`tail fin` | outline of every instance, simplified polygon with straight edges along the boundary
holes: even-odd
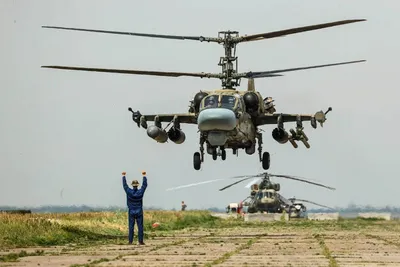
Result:
[[[248,81],[248,87],[247,91],[255,92],[253,91],[255,91],[255,87],[254,78],[249,78]]]

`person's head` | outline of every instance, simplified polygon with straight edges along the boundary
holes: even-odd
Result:
[[[182,201],[182,204],[184,204],[184,201]]]
[[[137,189],[139,185],[139,182],[137,180],[133,180],[131,184],[133,188],[136,188]]]

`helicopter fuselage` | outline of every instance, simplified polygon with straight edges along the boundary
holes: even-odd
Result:
[[[248,91],[241,91],[224,89],[204,92],[199,92],[193,99],[189,112],[197,112],[197,123],[200,134],[200,139],[206,143],[207,153],[212,154],[215,159],[218,154],[224,159],[225,149],[232,149],[234,154],[240,149],[245,149],[248,155],[254,154],[256,150],[256,139],[259,135],[257,127],[254,122],[254,118],[257,114],[265,112],[265,104],[260,94],[253,89],[250,84]],[[268,99],[270,105],[269,108],[271,112],[275,111],[271,99]]]

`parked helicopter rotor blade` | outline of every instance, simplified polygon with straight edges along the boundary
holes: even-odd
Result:
[[[123,74],[133,74],[142,75],[163,76],[174,77],[187,76],[205,78],[219,78],[223,75],[219,74],[209,73],[199,73],[177,72],[171,72],[157,71],[135,70],[114,69],[94,68],[79,67],[61,66],[40,66],[43,68],[47,68],[67,70],[87,71],[94,72],[116,73]]]
[[[245,178],[243,179],[242,179],[231,184],[220,189],[218,190],[221,191],[222,191],[228,188],[241,182],[247,180],[251,178]]]
[[[259,173],[261,174],[252,175],[248,175],[234,176],[230,178],[242,178],[246,177],[250,178],[255,177],[265,177],[263,176],[267,173]]]
[[[307,180],[306,179],[293,176],[285,175],[274,174],[270,174],[271,177],[277,177],[290,179],[300,181],[322,187],[333,190],[337,190],[335,188],[331,187],[318,183]]]
[[[166,189],[166,191],[168,191],[184,188],[200,185],[214,182],[226,180],[231,180],[234,178],[219,178],[221,179],[216,179],[210,180],[194,183],[188,184]]]
[[[292,201],[292,202],[296,201],[305,202],[316,205],[322,207],[327,208],[333,210],[335,209],[321,204],[320,204],[307,200],[294,198],[290,198],[292,199],[288,199]]]
[[[219,42],[223,40],[220,38],[211,37],[195,36],[188,36],[172,35],[154,34],[144,33],[126,32],[118,31],[98,30],[92,29],[72,28],[68,27],[50,26],[42,26],[42,28],[58,29],[65,30],[81,31],[103,33],[110,34],[127,35],[144,37],[157,38],[171,39],[178,40],[189,40],[212,42]]]
[[[172,188],[169,188],[165,190],[168,191],[184,188],[200,185],[214,182],[224,180],[228,180],[226,179],[214,179],[216,180],[211,180],[195,183],[184,185]]]
[[[355,19],[351,20],[344,20],[326,23],[306,26],[293,28],[282,30],[271,32],[258,34],[243,36],[241,36],[237,38],[237,42],[245,42],[254,41],[273,38],[297,33],[304,32],[321,29],[331,27],[357,22],[366,21],[366,19]]]
[[[252,185],[256,183],[257,183],[263,179],[261,178],[256,178],[254,179],[244,187],[247,188],[248,188]]]
[[[310,69],[328,67],[340,65],[351,64],[364,62],[367,60],[355,60],[357,61],[352,61],[335,63],[320,65],[293,68],[277,70],[267,71],[254,72],[250,72],[234,74],[234,78],[238,77],[245,78],[259,78],[270,77],[270,75],[283,72],[287,72],[294,71]]]

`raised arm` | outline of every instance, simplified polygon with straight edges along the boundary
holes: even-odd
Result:
[[[130,188],[129,188],[127,184],[125,175],[123,175],[122,179],[123,187],[126,193],[128,193]]]
[[[145,176],[143,176],[142,186],[140,190],[142,191],[142,194],[144,194],[146,190],[148,184],[147,183],[147,177]]]

